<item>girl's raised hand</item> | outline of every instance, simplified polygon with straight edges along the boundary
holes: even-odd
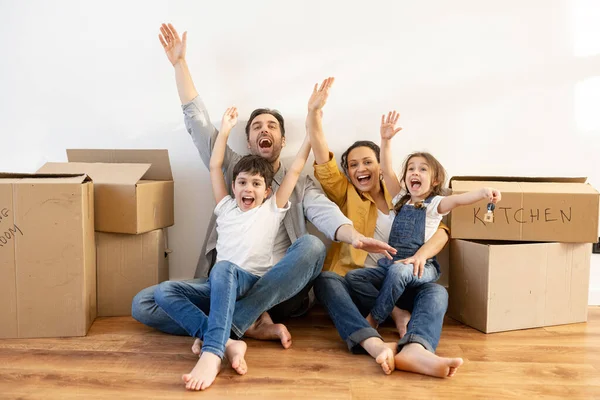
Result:
[[[385,113],[381,119],[381,126],[380,130],[381,138],[389,140],[393,138],[395,134],[402,130],[402,127],[396,127],[400,114],[395,111],[389,111],[386,119]]]

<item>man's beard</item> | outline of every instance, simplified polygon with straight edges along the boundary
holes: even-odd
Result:
[[[263,156],[258,145],[251,149],[253,155],[257,155],[262,157],[268,161],[268,162],[273,163],[279,159],[282,148],[280,144],[279,146],[275,144],[273,144],[270,149],[272,153],[267,157]]]

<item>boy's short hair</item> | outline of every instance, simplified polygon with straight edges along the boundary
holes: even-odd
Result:
[[[252,175],[257,174],[264,178],[266,186],[266,188],[270,188],[271,186],[274,175],[274,170],[271,163],[261,156],[255,155],[246,155],[239,160],[234,167],[233,172],[233,180],[234,184],[238,175],[243,171]]]

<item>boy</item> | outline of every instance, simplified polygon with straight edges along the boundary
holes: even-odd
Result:
[[[228,194],[222,168],[229,133],[237,122],[238,113],[236,107],[231,107],[224,113],[221,130],[215,142],[209,165],[211,181],[216,202],[215,213],[217,217],[217,261],[210,273],[208,282],[210,294],[210,314],[206,313],[195,306],[192,300],[194,295],[183,286],[178,290],[163,290],[167,286],[159,285],[155,292],[156,303],[191,335],[203,341],[201,356],[193,370],[182,377],[188,390],[203,390],[211,385],[219,371],[222,358],[226,355],[235,371],[242,375],[248,371],[244,357],[247,345],[242,341],[229,339],[235,302],[247,292],[273,264],[273,245],[277,231],[289,207],[289,198],[302,171],[310,150],[310,143],[306,137],[295,159],[276,193],[269,198],[271,182],[274,174],[271,163],[262,157],[254,155],[245,156],[235,165],[232,185],[233,197]]]

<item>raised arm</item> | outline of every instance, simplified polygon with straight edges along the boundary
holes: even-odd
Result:
[[[181,39],[172,24],[163,24],[160,29],[159,39],[169,60],[174,67],[177,87],[181,103],[186,104],[195,98],[198,94],[195,88],[185,59],[187,40],[187,32],[184,32]]]
[[[276,203],[278,208],[283,208],[287,203],[292,193],[309,155],[311,148],[308,135],[305,138],[292,164],[288,170],[280,186],[277,190],[275,196]]]
[[[222,121],[221,130],[216,139],[210,160],[209,170],[211,182],[216,203],[218,204],[222,199],[228,195],[228,191],[223,172],[223,162],[227,146],[227,141],[232,128],[237,122],[238,112],[236,107],[230,107],[225,111]]]
[[[212,123],[207,109],[200,98],[192,80],[186,61],[187,32],[183,32],[181,39],[172,24],[161,24],[159,39],[167,57],[174,68],[177,87],[184,115],[185,126],[195,145],[205,166],[209,168],[211,154],[218,132]],[[236,163],[241,157],[227,146],[223,163],[226,168]]]
[[[316,163],[320,165],[329,161],[329,148],[324,135],[322,127],[322,109],[326,103],[330,89],[334,81],[334,77],[329,77],[322,82],[321,85],[315,84],[313,91],[308,103],[308,110],[306,122],[306,127],[308,132]]]
[[[396,128],[396,124],[399,118],[400,114],[395,111],[389,111],[387,117],[382,114],[380,131],[381,139],[381,169],[384,179],[385,184],[392,198],[394,198],[401,190],[401,184],[396,174],[393,169],[392,160],[391,140],[402,128],[400,127]]]
[[[499,190],[493,188],[485,187],[477,190],[457,195],[453,195],[445,197],[441,200],[438,206],[438,213],[442,214],[446,214],[451,211],[456,207],[475,203],[478,201],[485,199],[492,203],[496,203],[501,200],[501,194]]]

